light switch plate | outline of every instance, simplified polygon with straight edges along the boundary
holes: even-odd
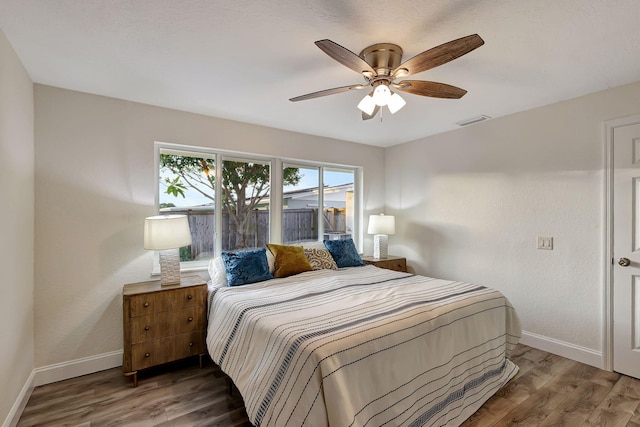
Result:
[[[554,249],[553,248],[553,237],[544,237],[538,236],[537,239],[537,249],[550,250]]]

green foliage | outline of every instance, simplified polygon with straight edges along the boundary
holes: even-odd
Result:
[[[194,261],[193,260],[191,252],[191,246],[187,246],[179,248],[179,252],[180,262],[190,261]]]
[[[180,182],[181,177],[176,177],[175,179],[165,178],[165,185],[167,186],[166,193],[172,195],[176,197],[181,196],[185,198],[184,191],[188,188],[184,184]]]
[[[257,208],[258,204],[269,194],[270,186],[270,166],[266,164],[238,161],[224,160],[221,172],[221,198],[223,210],[229,214],[230,224],[236,235],[235,243],[238,248],[246,247],[245,242],[249,230],[250,212]],[[165,154],[160,154],[160,167],[172,172],[175,178],[165,178],[166,194],[185,197],[185,191],[189,188],[196,191],[213,202],[215,201],[215,188],[216,170],[214,160],[195,157]],[[299,183],[301,176],[298,168],[289,168],[283,169],[283,177],[284,185],[295,185]]]
[[[185,192],[188,188],[192,188],[213,202],[215,185],[214,178],[215,177],[213,160],[194,157],[164,154],[160,154],[160,168],[171,171],[175,178],[165,178],[166,194],[172,195],[176,197],[180,196],[185,197]]]

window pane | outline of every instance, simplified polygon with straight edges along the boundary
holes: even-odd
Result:
[[[324,239],[327,240],[353,238],[354,228],[354,171],[350,170],[333,168],[324,168],[323,178],[324,186],[324,207],[323,211],[324,231]]]
[[[319,173],[319,168],[284,164],[283,171],[283,203],[282,226],[282,243],[289,244],[310,241],[318,241]]]
[[[224,159],[222,167],[222,250],[230,250],[256,248],[260,248],[269,242],[269,223],[270,167],[269,163],[265,163],[236,159]]]
[[[203,153],[179,151],[160,148],[159,209],[161,214],[183,214],[188,216],[192,238],[192,244],[180,249],[180,257],[182,262],[212,259],[215,252],[214,248],[215,224],[214,215],[215,187],[214,183],[215,173],[215,160]]]

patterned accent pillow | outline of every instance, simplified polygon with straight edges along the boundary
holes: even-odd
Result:
[[[337,270],[338,267],[331,254],[328,249],[310,249],[304,248],[304,253],[308,260],[313,270],[319,270],[326,269]]]
[[[273,274],[275,278],[286,277],[303,272],[312,270],[312,267],[306,257],[303,248],[299,246],[281,245],[273,244],[267,244],[266,246],[274,256],[275,260],[274,266],[275,268]]]
[[[273,279],[273,275],[270,273],[266,256],[266,248],[261,249],[232,252],[222,252],[221,257],[225,264],[228,286],[236,286]]]
[[[349,239],[333,240],[324,240],[325,245],[331,254],[339,268],[359,266],[364,266],[364,263],[358,253],[353,241],[350,237]]]

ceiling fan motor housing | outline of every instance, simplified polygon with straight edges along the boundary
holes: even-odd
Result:
[[[376,71],[379,76],[389,76],[394,69],[398,67],[401,63],[403,52],[402,48],[396,44],[388,43],[380,43],[369,46],[360,52],[359,56],[370,65]]]

